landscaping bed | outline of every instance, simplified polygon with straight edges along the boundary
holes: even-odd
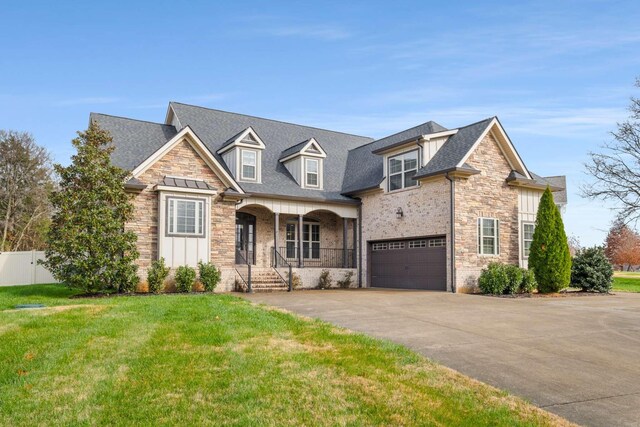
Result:
[[[0,419],[4,425],[178,425],[474,425],[570,425],[566,421],[510,395],[431,362],[404,347],[339,328],[332,325],[257,306],[231,295],[207,294],[162,295],[146,298],[80,298],[69,301],[74,292],[59,285],[0,288],[0,385]],[[45,304],[47,308],[37,310],[12,310],[17,304]]]

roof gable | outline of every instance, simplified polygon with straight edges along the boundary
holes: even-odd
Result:
[[[222,154],[228,151],[237,146],[260,149],[265,150],[265,144],[255,131],[250,126],[244,130],[228,140],[217,152],[218,154]]]
[[[318,142],[313,137],[309,139],[293,146],[283,151],[279,159],[280,162],[285,162],[301,155],[306,155],[314,157],[326,158],[327,154]]]

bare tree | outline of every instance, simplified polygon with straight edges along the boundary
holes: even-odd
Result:
[[[613,140],[603,146],[603,153],[590,152],[590,161],[585,165],[587,172],[595,178],[595,182],[582,188],[583,195],[587,197],[613,201],[621,219],[628,223],[640,219],[640,98],[631,97],[631,102],[629,107],[630,115],[626,121],[617,124],[617,131],[612,132]],[[640,77],[636,81],[635,86],[640,88]]]
[[[50,155],[46,149],[38,145],[30,133],[0,130],[0,251],[35,249],[42,249],[44,245],[47,226],[50,220],[51,208],[48,198],[53,186],[51,160]]]

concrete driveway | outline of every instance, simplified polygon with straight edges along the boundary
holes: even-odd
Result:
[[[505,299],[481,296],[433,292],[361,289],[357,290],[332,290],[246,295],[252,301],[279,307],[307,316],[319,318],[347,328],[406,345],[432,359],[472,377],[520,396],[539,406],[580,424],[598,426],[640,426],[640,294],[626,294],[556,298]]]

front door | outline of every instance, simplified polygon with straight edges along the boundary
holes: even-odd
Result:
[[[245,213],[236,213],[236,264],[243,264],[247,263],[255,264],[255,247],[256,225],[256,220],[255,216]]]

